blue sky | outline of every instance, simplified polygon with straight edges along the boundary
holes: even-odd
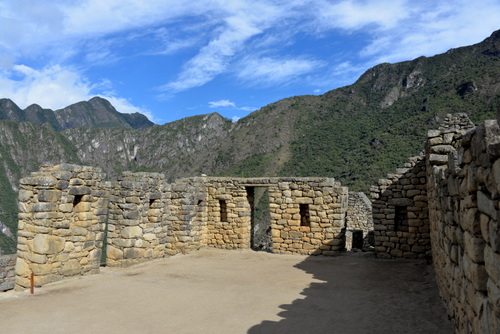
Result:
[[[440,0],[341,0],[337,1],[319,0],[134,0],[0,0],[0,97],[10,98],[23,109],[34,102],[45,108],[58,109],[97,95],[108,99],[121,112],[142,112],[158,125],[188,116],[217,112],[228,118],[236,120],[272,102],[295,95],[320,94],[335,88],[351,84],[367,69],[382,62],[396,62],[442,53],[451,48],[479,43],[499,27],[500,0]]]

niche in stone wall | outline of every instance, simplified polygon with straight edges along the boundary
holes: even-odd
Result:
[[[394,231],[397,231],[408,232],[409,228],[408,221],[408,211],[406,206],[395,206],[395,214]]]
[[[75,195],[73,201],[73,210],[76,211],[78,206],[81,202],[83,197],[83,195]]]
[[[220,214],[220,221],[223,222],[227,222],[227,204],[225,200],[219,200]]]
[[[310,227],[310,217],[309,204],[299,204],[300,222],[300,224],[301,226]]]

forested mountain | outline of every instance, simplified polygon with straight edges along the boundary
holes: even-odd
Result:
[[[34,105],[20,111],[11,100],[0,100],[0,119],[9,119],[0,122],[0,220],[13,234],[12,238],[0,233],[0,247],[6,252],[13,252],[16,227],[16,195],[18,179],[37,169],[40,164],[75,163],[101,167],[111,179],[124,170],[141,171],[161,171],[170,179],[201,174],[232,176],[322,176],[333,177],[352,189],[366,191],[372,183],[422,150],[427,130],[435,128],[447,113],[466,112],[475,123],[494,118],[500,106],[500,31],[496,31],[491,37],[476,45],[454,49],[442,54],[394,64],[381,64],[368,70],[352,85],[333,90],[319,96],[297,96],[278,101],[260,109],[234,123],[216,113],[191,117],[163,125],[151,125],[144,116],[120,114],[106,100],[96,98],[53,112]]]

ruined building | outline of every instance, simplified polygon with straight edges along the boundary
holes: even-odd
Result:
[[[432,259],[441,296],[459,333],[497,333],[500,329],[500,233],[499,229],[500,171],[500,131],[497,120],[487,121],[475,127],[464,114],[448,115],[439,130],[429,131],[424,151],[371,188],[372,204],[363,193],[352,193],[331,178],[240,178],[192,177],[168,183],[163,174],[125,172],[118,181],[108,181],[98,168],[70,165],[47,166],[20,181],[18,247],[17,256],[1,257],[0,290],[28,288],[32,272],[37,286],[72,276],[97,273],[101,265],[122,266],[204,247],[231,249],[261,249],[277,253],[316,255],[337,255],[346,250],[372,248],[378,258]]]

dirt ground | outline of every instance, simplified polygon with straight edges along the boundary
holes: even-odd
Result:
[[[179,255],[126,268],[102,268],[101,274],[75,278],[50,284],[36,290],[34,296],[25,291],[0,293],[0,333],[239,333],[426,333],[453,333],[452,326],[446,316],[435,285],[432,267],[423,262],[403,260],[382,260],[364,256],[315,257],[271,254],[251,251],[203,249],[186,255]]]

